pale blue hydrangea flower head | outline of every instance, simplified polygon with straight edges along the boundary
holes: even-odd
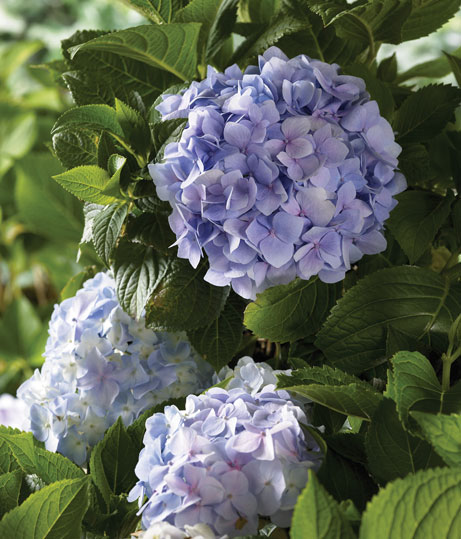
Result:
[[[229,390],[216,387],[199,396],[188,396],[184,410],[171,406],[149,418],[146,423],[145,446],[141,452],[135,472],[140,480],[130,493],[129,500],[140,499],[143,527],[148,528],[155,522],[166,522],[180,528],[198,523],[205,523],[219,536],[226,534],[230,537],[257,533],[259,515],[268,517],[277,525],[288,527],[296,497],[306,484],[308,468],[319,469],[322,455],[316,441],[302,430],[301,423],[307,424],[306,416],[300,407],[294,405],[286,391],[276,391],[274,385],[268,385],[252,395],[239,386]],[[143,506],[144,496],[149,499]]]
[[[0,425],[7,427],[22,429],[26,428],[27,422],[28,407],[25,403],[9,394],[5,393],[0,396]]]
[[[156,332],[145,328],[145,319],[135,320],[122,310],[116,297],[114,278],[105,273],[99,273],[92,279],[88,280],[76,295],[56,305],[51,319],[43,366],[18,389],[18,397],[27,405],[30,428],[37,439],[44,442],[47,450],[58,451],[79,464],[85,463],[93,446],[102,438],[105,431],[121,416],[125,425],[129,425],[145,410],[162,402],[202,390],[211,384],[212,369],[198,356],[183,333]]]
[[[396,169],[401,148],[395,141],[390,124],[380,115],[377,103],[370,100],[363,79],[340,74],[338,65],[325,63],[302,55],[289,59],[275,46],[260,56],[258,66],[250,66],[243,72],[235,65],[220,73],[209,67],[207,78],[174,95],[166,95],[157,108],[163,119],[188,118],[180,140],[166,146],[163,163],[152,164],[149,168],[160,198],[169,202],[174,209],[168,221],[177,238],[178,256],[188,259],[195,268],[201,257],[207,254],[210,267],[205,279],[216,286],[231,285],[240,296],[254,299],[256,293],[276,284],[288,283],[297,276],[305,280],[316,274],[323,282],[335,282],[343,279],[346,271],[365,254],[375,254],[385,249],[386,242],[382,232],[384,224],[396,202],[393,196],[406,188],[405,179]]]

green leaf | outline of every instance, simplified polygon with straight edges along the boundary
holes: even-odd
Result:
[[[155,161],[160,162],[163,158],[164,148],[170,143],[179,141],[187,122],[187,119],[179,118],[181,119],[176,119],[153,123],[150,124],[153,145],[156,153],[156,157]],[[152,110],[153,114],[158,113],[155,109],[156,104],[154,103]]]
[[[382,399],[382,395],[374,390],[369,385],[368,389],[361,384],[335,385],[328,385],[311,384],[307,385],[297,385],[286,387],[287,391],[297,393],[305,397],[330,409],[343,414],[358,417],[365,420],[370,421],[379,404]]]
[[[445,56],[447,58],[452,71],[459,86],[461,87],[461,60],[460,58],[456,56],[443,51]]]
[[[381,61],[378,67],[377,74],[378,78],[385,82],[391,83],[394,82],[397,76],[397,63],[396,54],[395,51],[392,55],[386,58]]]
[[[0,78],[5,81],[22,65],[33,55],[45,47],[42,41],[36,40],[31,41],[27,40],[15,40],[10,44],[4,43],[0,52]]]
[[[140,13],[145,17],[149,19],[154,23],[159,24],[171,22],[175,12],[180,8],[183,1],[181,0],[122,0],[126,4]]]
[[[117,295],[123,309],[136,318],[140,317],[145,305],[153,291],[161,285],[167,271],[171,271],[169,261],[161,257],[152,248],[126,241],[121,241],[115,252],[113,268],[115,276],[117,289]]]
[[[399,143],[406,144],[413,142],[424,142],[429,140],[442,131],[447,123],[454,120],[454,111],[461,101],[461,90],[449,85],[440,85],[426,86],[411,94],[403,103],[401,107],[397,110],[393,127],[397,134],[397,140]]]
[[[115,98],[115,107],[117,119],[124,133],[126,139],[129,140],[133,147],[143,155],[147,155],[150,147],[150,134],[148,124],[138,111],[129,106],[119,99]]]
[[[274,286],[257,295],[257,300],[249,304],[245,312],[244,321],[247,328],[251,330],[259,337],[278,342],[292,342],[296,340],[316,333],[339,294],[339,286],[326,284],[315,277],[308,281],[297,279],[289,284]]]
[[[33,112],[24,110],[18,106],[8,102],[0,102],[0,116],[2,120],[0,124],[0,154],[4,160],[7,160],[9,164],[7,167],[0,165],[0,178],[15,160],[25,155],[32,149],[37,137],[37,119]]]
[[[123,203],[121,204],[112,204],[106,207],[94,217],[92,229],[92,236],[96,251],[106,265],[109,266],[109,262],[116,245],[118,239],[124,222],[128,212],[128,206]]]
[[[39,447],[34,447],[35,459],[35,472],[47,485],[63,479],[77,479],[85,476],[84,472],[69,459],[58,453],[51,452]]]
[[[422,412],[413,411],[409,413],[416,421],[420,427],[424,436],[431,444],[437,453],[441,456],[448,466],[457,467],[461,466],[461,415],[457,414],[446,415],[440,414],[436,415]]]
[[[155,249],[166,255],[171,254],[171,246],[175,241],[176,238],[169,225],[167,216],[160,213],[147,213],[147,212],[135,217],[128,218],[125,236],[126,235],[127,239],[135,242],[139,242],[145,245],[151,246]]]
[[[206,62],[210,62],[215,59],[219,61],[218,54],[222,49],[226,39],[231,35],[236,20],[238,4],[238,0],[222,0],[214,20],[209,31],[205,54],[205,58]]]
[[[51,180],[52,176],[60,173],[62,169],[57,160],[47,153],[34,152],[22,159],[15,168],[17,176],[17,181],[15,187],[15,198],[21,217],[32,231],[56,242],[66,241],[78,242],[83,230],[82,203]]]
[[[6,513],[14,508],[18,505],[22,482],[23,474],[21,470],[17,470],[0,475],[0,518]]]
[[[294,510],[290,534],[291,539],[351,539],[355,537],[349,524],[338,504],[325,490],[319,482],[312,470],[309,470],[309,476],[307,485],[299,497]]]
[[[103,194],[110,182],[111,178],[106,170],[94,165],[86,165],[77,167],[60,174],[52,176],[54,180],[60,184],[65,189],[80,199],[89,202],[106,205],[118,202],[116,197]]]
[[[246,301],[232,291],[231,291],[224,307],[220,314],[212,323],[205,327],[197,330],[188,332],[188,336],[192,344],[202,357],[212,365],[216,372],[229,363],[238,351],[241,343],[244,328],[243,323],[243,312],[246,305]]]
[[[385,483],[399,477],[403,477],[418,470],[439,466],[443,464],[428,443],[408,433],[401,422],[397,413],[395,403],[390,399],[383,399],[376,410],[366,434],[366,449],[368,461],[368,467],[373,476],[380,482]]]
[[[148,326],[154,328],[163,328],[167,330],[194,330],[209,325],[210,321],[216,319],[224,307],[229,291],[229,287],[216,287],[203,280],[207,269],[207,262],[203,261],[195,270],[188,261],[177,258],[171,262],[168,270],[154,290],[146,306],[146,318]]]
[[[430,245],[449,215],[454,198],[449,191],[446,196],[441,196],[429,191],[417,191],[407,191],[397,196],[398,205],[392,212],[387,225],[412,264],[419,259]]]
[[[179,80],[170,73],[148,66],[144,63],[112,53],[103,51],[88,50],[82,51],[71,60],[67,52],[68,48],[81,44],[106,33],[99,31],[77,31],[69,39],[62,41],[63,53],[66,57],[74,78],[78,74],[80,85],[73,88],[77,93],[73,96],[78,104],[90,104],[94,102],[92,96],[97,96],[97,103],[101,103],[101,99],[108,105],[114,105],[114,98],[117,97],[127,103],[131,103],[138,94],[148,107],[162,91]],[[84,91],[83,96],[78,92]],[[87,86],[81,88],[82,83]]]
[[[6,514],[0,523],[0,537],[13,537],[49,539],[80,539],[81,533],[81,522],[86,511],[88,500],[88,477],[78,479],[68,479],[54,483],[29,496],[23,504]]]
[[[13,456],[24,473],[28,474],[32,474],[36,473],[36,466],[34,438],[31,432],[22,432],[18,431],[14,432],[6,431],[2,429],[0,432],[0,441],[3,447],[6,445]]]
[[[402,27],[406,20],[411,10],[411,2],[408,0],[375,0],[341,12],[330,21],[335,25],[338,36],[348,39],[355,39],[360,40],[374,48],[373,42],[378,41],[396,44],[402,42]]]
[[[91,475],[95,484],[100,489],[103,494],[107,492],[107,486],[110,490],[110,493],[118,495],[119,494],[126,493],[133,487],[136,482],[136,478],[134,470],[139,458],[139,454],[131,438],[128,434],[123,424],[121,417],[119,417],[106,433],[104,437],[94,448],[91,454],[90,463]]]
[[[413,78],[435,78],[439,79],[449,74],[451,70],[450,67],[450,63],[446,55],[418,64],[417,64],[406,71],[397,75],[395,82],[399,83],[404,82]],[[461,47],[460,47],[453,51],[451,54],[457,57],[461,54]]]
[[[363,381],[356,377],[341,370],[333,368],[327,365],[320,366],[307,366],[295,370],[289,375],[281,373],[277,377],[279,381],[278,388],[285,388],[290,386],[308,384],[317,384],[333,386],[338,386],[352,384],[360,385],[365,389],[371,389],[371,387],[367,382]]]
[[[110,52],[142,62],[153,67],[168,71],[182,80],[188,80],[193,78],[196,72],[197,58],[197,45],[200,28],[200,24],[194,23],[181,24],[177,23],[163,26],[154,26],[150,25],[140,26],[104,35],[72,48],[71,53],[71,59],[80,51],[92,50]]]
[[[360,373],[384,362],[386,358],[386,339],[388,327],[394,326],[408,335],[430,343],[434,350],[445,351],[449,327],[461,310],[461,290],[459,284],[451,285],[438,274],[422,268],[409,266],[401,266],[381,270],[367,276],[347,291],[334,308],[318,335],[315,343],[324,353],[330,364],[352,373]]]
[[[116,111],[110,106],[102,104],[96,104],[94,105],[86,105],[73,108],[63,113],[54,125],[51,133],[54,135],[75,127],[95,130],[104,130],[122,139],[124,134],[119,122]]]
[[[66,168],[72,168],[81,165],[95,165],[98,161],[98,147],[100,137],[98,133],[90,130],[81,129],[73,131],[68,131],[64,130],[54,135],[52,139],[53,149],[61,163]]]
[[[439,28],[456,14],[460,6],[459,0],[413,0],[411,14],[404,23],[402,36],[405,41],[416,39],[427,35],[433,32]]]
[[[461,522],[459,508],[459,501],[461,497],[461,471],[450,469],[432,469],[418,472],[403,479],[399,479],[389,484],[376,495],[368,505],[363,517],[360,532],[360,539],[413,539],[425,537],[433,537],[435,532],[438,537],[456,538],[461,534]]]
[[[450,411],[451,403],[444,403],[445,394],[430,362],[423,355],[418,352],[410,352],[400,351],[391,360],[393,368],[392,385],[391,390],[386,392],[396,403],[399,416],[404,425],[408,425],[408,415],[410,410],[438,413],[444,411]]]

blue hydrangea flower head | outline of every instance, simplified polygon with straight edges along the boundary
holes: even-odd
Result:
[[[365,254],[375,254],[385,249],[386,242],[382,232],[384,224],[396,202],[393,196],[406,188],[405,178],[396,169],[401,148],[395,141],[390,124],[380,115],[377,103],[370,100],[363,79],[339,74],[339,65],[326,63],[301,55],[289,60],[277,47],[272,47],[260,57],[258,66],[249,66],[243,73],[235,64],[220,74],[210,67],[206,79],[192,84],[178,94],[166,95],[157,107],[163,119],[188,118],[179,142],[170,143],[166,148],[163,162],[150,165],[149,169],[160,198],[169,202],[173,209],[168,221],[177,238],[178,256],[188,259],[195,268],[205,253],[211,265],[205,279],[216,286],[231,285],[236,292],[246,298],[254,298],[256,293],[276,284],[288,283],[297,276],[305,280],[316,274],[323,282],[335,282],[343,279],[346,271]]]
[[[305,485],[309,468],[318,469],[322,456],[317,443],[302,431],[301,423],[307,424],[307,418],[301,408],[293,404],[286,391],[276,391],[274,385],[268,385],[252,395],[239,386],[232,389],[212,388],[200,396],[188,396],[184,411],[172,406],[166,407],[163,413],[155,414],[147,420],[143,448],[135,471],[139,479],[129,496],[129,500],[139,499],[143,525],[146,529],[156,522],[165,522],[183,529],[185,525],[206,524],[219,536],[226,534],[230,537],[258,533],[258,515],[269,517],[278,526],[288,526],[297,497]],[[143,504],[145,496],[149,499]]]
[[[75,296],[56,305],[51,319],[43,366],[18,389],[18,397],[27,404],[30,429],[38,440],[44,441],[47,450],[58,451],[81,465],[87,461],[91,448],[102,438],[105,431],[120,417],[126,425],[130,424],[145,410],[164,401],[197,392],[210,385],[213,370],[198,356],[183,333],[155,332],[145,328],[145,319],[135,320],[122,310],[116,297],[114,278],[105,273],[99,273],[92,279],[88,280]]]

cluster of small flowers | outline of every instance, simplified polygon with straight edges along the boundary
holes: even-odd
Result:
[[[212,530],[205,524],[197,524],[193,526],[185,525],[184,527],[184,531],[166,522],[159,522],[150,527],[148,530],[136,535],[139,539],[216,539],[216,537]],[[218,539],[227,539],[227,536],[223,536]]]
[[[120,416],[125,424],[129,425],[145,410],[168,399],[184,396],[202,390],[211,384],[212,369],[194,351],[184,334],[159,333],[145,328],[145,319],[134,320],[121,309],[116,297],[115,280],[103,272],[90,279],[76,295],[56,305],[51,319],[43,366],[17,390],[18,397],[27,403],[31,430],[37,439],[45,442],[47,450],[60,452],[80,465],[86,462],[91,448],[102,438],[104,433]]]
[[[164,413],[157,413],[147,420],[143,448],[135,471],[140,480],[130,493],[128,500],[138,499],[141,505],[146,495],[149,499],[141,508],[143,527],[148,528],[154,523],[162,521],[181,528],[198,523],[205,523],[217,534],[226,534],[230,537],[256,533],[258,528],[258,515],[270,517],[273,523],[280,526],[288,526],[296,499],[307,482],[307,468],[318,468],[322,456],[318,445],[309,435],[305,435],[300,425],[307,422],[304,412],[289,400],[289,393],[275,390],[273,384],[252,395],[240,387],[227,390],[215,386],[200,396],[188,396],[183,412],[174,406],[165,407]]]
[[[160,199],[169,201],[173,209],[169,223],[177,238],[178,256],[188,259],[195,268],[205,250],[211,266],[204,279],[217,286],[231,285],[242,297],[254,298],[256,293],[276,284],[288,283],[298,276],[305,280],[316,274],[325,282],[339,282],[350,267],[365,254],[375,254],[385,249],[386,241],[380,231],[396,201],[391,197],[405,189],[405,178],[395,170],[401,147],[395,143],[391,125],[380,116],[377,102],[369,100],[363,79],[338,74],[339,66],[311,59],[304,55],[289,59],[274,46],[259,57],[259,66],[249,66],[244,73],[235,65],[220,73],[210,67],[206,79],[177,94],[168,94],[157,108],[164,120],[183,117],[188,120],[179,142],[166,146],[164,163],[149,165]]]
[[[7,427],[22,429],[26,426],[26,418],[28,411],[27,405],[22,401],[6,393],[0,396],[0,425]]]

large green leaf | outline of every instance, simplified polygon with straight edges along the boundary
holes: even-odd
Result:
[[[392,212],[387,225],[409,259],[410,263],[416,262],[432,242],[440,228],[448,217],[450,213],[453,198],[449,193],[445,196],[441,196],[429,191],[407,191],[397,196],[398,205]]]
[[[117,117],[116,110],[107,105],[101,104],[86,105],[70,109],[61,115],[54,125],[52,131],[52,135],[60,133],[74,127],[96,130],[104,130],[118,137],[123,138],[124,134]]]
[[[408,433],[401,422],[396,411],[395,403],[389,399],[383,399],[380,403],[374,414],[366,435],[366,449],[369,469],[375,478],[381,482],[387,482],[399,477],[403,477],[418,470],[439,466],[443,464],[429,444],[423,440]]]
[[[344,296],[333,309],[328,319],[318,334],[316,344],[324,353],[331,364],[352,373],[360,373],[386,361],[386,337],[389,326],[394,326],[408,335],[417,339],[423,339],[430,344],[435,350],[444,351],[447,342],[446,336],[453,321],[461,310],[461,287],[457,284],[451,286],[443,277],[427,269],[409,266],[402,266],[382,270],[367,276],[346,292]]]
[[[92,236],[96,251],[106,265],[108,265],[120,234],[124,222],[128,212],[128,206],[123,203],[121,204],[117,203],[107,206],[95,216],[92,227]]]
[[[425,437],[431,444],[437,452],[449,466],[461,467],[461,414],[455,414],[448,415],[440,414],[433,414],[414,411],[409,413],[418,423]]]
[[[243,312],[246,305],[246,301],[232,291],[231,291],[223,310],[217,318],[209,325],[203,328],[193,331],[188,332],[189,339],[200,355],[212,365],[216,371],[230,362],[239,349],[243,334]]]
[[[419,38],[427,35],[433,32],[439,28],[456,14],[460,7],[460,0],[412,0],[412,7],[411,14],[404,23],[402,36],[405,41]]]
[[[203,279],[207,269],[207,263],[203,261],[195,270],[188,261],[176,258],[172,262],[159,284],[155,287],[146,307],[146,318],[149,326],[155,328],[163,328],[169,330],[194,330],[209,325],[212,320],[216,319],[224,307],[229,291],[229,287],[217,287],[210,284]]]
[[[348,522],[341,510],[337,502],[328,494],[319,482],[314,473],[310,470],[307,485],[299,497],[296,504],[291,525],[290,539],[353,539],[354,535]]]
[[[166,255],[171,254],[171,246],[175,241],[175,236],[169,225],[167,216],[160,212],[152,213],[145,212],[136,217],[130,216],[127,222],[126,233],[126,237],[132,241],[139,242],[152,247],[157,250]]]
[[[461,514],[459,508],[459,501],[461,497],[461,469],[431,469],[416,473],[390,483],[376,495],[368,505],[363,517],[360,532],[360,539],[409,539],[439,537],[454,539],[461,535]]]
[[[278,342],[293,341],[316,333],[339,294],[339,286],[325,284],[315,277],[308,281],[297,279],[289,284],[272,287],[257,295],[256,301],[249,304],[245,312],[245,325],[259,337],[265,338]]]
[[[82,129],[69,131],[64,130],[53,136],[53,149],[64,167],[71,168],[81,165],[95,165],[98,161],[98,147],[100,136],[98,132]]]
[[[15,199],[22,219],[34,232],[42,235],[54,241],[69,241],[78,242],[83,229],[82,203],[51,180],[52,177],[63,170],[56,159],[48,153],[32,153],[22,159],[16,167],[17,179],[15,190]]]
[[[168,23],[172,20],[175,13],[181,6],[184,3],[183,0],[121,0],[128,5],[156,24]]]
[[[86,165],[73,168],[60,174],[53,176],[53,179],[61,185],[65,189],[83,201],[90,202],[103,205],[110,204],[117,202],[117,197],[104,194],[103,191],[109,186],[111,179],[107,171],[95,165]]]
[[[150,25],[140,26],[104,35],[72,48],[72,58],[80,51],[94,50],[114,53],[140,61],[155,68],[166,70],[182,80],[189,80],[195,76],[197,61],[197,45],[200,28],[200,23],[177,23],[160,26],[154,26]]]
[[[23,504],[9,512],[0,522],[0,537],[12,537],[28,539],[38,538],[43,539],[81,539],[81,522],[87,508],[88,498],[88,476],[80,479],[69,479],[56,482],[29,496]]]
[[[461,90],[449,85],[440,85],[426,86],[411,94],[403,103],[396,113],[393,127],[397,134],[397,142],[406,144],[413,142],[424,142],[429,140],[442,131],[446,124],[454,119],[454,111],[461,101]]]
[[[6,513],[18,505],[22,482],[23,478],[23,474],[21,470],[17,470],[0,475],[0,518]]]
[[[137,244],[126,241],[121,241],[114,254],[114,263],[113,268],[116,281],[118,299],[124,309],[136,318],[140,317],[151,294],[159,287],[167,272],[170,272],[170,262],[162,257],[151,248],[141,244]]]

